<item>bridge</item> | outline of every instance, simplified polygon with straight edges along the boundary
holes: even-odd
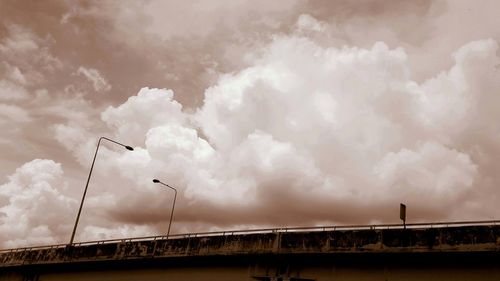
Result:
[[[409,224],[404,227],[398,224],[282,228],[198,233],[85,242],[68,245],[56,245],[0,250],[0,280],[40,281],[45,280],[266,280],[284,281],[313,280],[467,280],[500,280],[500,221],[478,221],[474,222],[452,222]]]

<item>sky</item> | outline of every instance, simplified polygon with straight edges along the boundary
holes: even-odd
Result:
[[[174,191],[152,182],[155,177],[178,190],[171,233],[280,227],[391,223],[399,223],[399,202],[407,205],[407,222],[492,220],[500,218],[500,169],[496,161],[500,158],[500,5],[499,1],[433,0],[397,1],[375,0],[263,1],[230,0],[158,1],[22,1],[0,0],[0,248],[68,243],[99,138],[103,136],[135,148],[133,152],[106,140],[100,145],[76,235],[75,242],[166,234]]]

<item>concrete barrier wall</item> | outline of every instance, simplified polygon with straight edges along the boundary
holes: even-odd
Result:
[[[230,235],[202,237],[192,237],[177,239],[141,241],[86,245],[69,247],[57,246],[40,249],[31,249],[13,250],[0,252],[0,267],[11,267],[27,265],[69,263],[91,261],[106,261],[130,259],[206,256],[284,254],[355,253],[429,252],[496,252],[500,250],[500,226],[467,226],[465,227],[431,228],[423,229],[386,229],[302,232],[280,232],[260,234]]]

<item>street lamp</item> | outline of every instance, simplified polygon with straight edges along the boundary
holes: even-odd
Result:
[[[118,145],[122,146],[128,150],[133,151],[134,149],[130,146],[125,145],[105,137],[101,137],[98,142],[94,157],[92,163],[88,177],[84,191],[79,209],[73,230],[69,244],[69,245],[73,245],[74,238],[79,220],[83,205],[87,191],[92,172],[96,158],[97,154],[102,139],[109,141]]]
[[[163,185],[173,190],[174,190],[175,194],[174,193],[174,198],[171,212],[169,226],[168,225],[167,238],[168,238],[171,226],[173,216],[175,205],[176,198],[177,194],[177,190],[169,185],[164,183],[157,179],[153,179],[153,183],[158,183]]]

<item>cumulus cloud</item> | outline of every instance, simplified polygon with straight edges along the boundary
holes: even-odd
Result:
[[[107,202],[106,212],[110,219],[130,226],[146,224],[147,233],[162,232],[168,219],[166,207],[172,199],[172,193],[158,191],[150,182],[153,177],[163,178],[179,189],[174,231],[199,230],[200,225],[210,229],[246,225],[309,225],[322,223],[396,222],[398,202],[407,202],[412,221],[453,219],[466,210],[468,217],[483,218],[475,203],[484,200],[486,187],[481,177],[498,177],[490,173],[492,162],[485,161],[498,154],[498,142],[492,148],[483,145],[483,137],[471,142],[470,134],[480,133],[492,143],[500,130],[494,121],[497,114],[489,105],[498,99],[494,89],[483,85],[496,85],[499,75],[495,68],[497,42],[490,40],[475,41],[462,47],[454,54],[455,64],[451,69],[421,83],[411,80],[406,51],[401,48],[392,49],[380,41],[368,49],[353,47],[336,48],[319,46],[309,38],[292,35],[278,37],[260,53],[251,66],[239,72],[222,75],[215,85],[206,90],[204,104],[194,112],[183,111],[181,106],[174,101],[172,91],[145,88],[118,107],[111,107],[102,113],[102,118],[120,140],[132,140],[138,152],[107,151],[101,160],[104,174],[121,175],[113,180],[120,186],[130,186],[130,190],[118,193],[112,186],[103,187],[107,195],[94,195],[94,206]],[[119,233],[103,223],[100,228],[104,236]],[[489,156],[478,153],[478,147],[494,153]],[[464,204],[464,208],[454,209],[457,204]]]
[[[74,210],[78,202],[64,194],[65,182],[61,165],[51,160],[36,159],[18,168],[15,173],[10,176],[8,182],[0,186],[0,235],[3,247],[13,247],[33,245],[62,243],[67,238],[70,231],[74,213],[67,210]]]
[[[182,105],[173,99],[173,92],[170,90],[154,89],[142,88],[136,96],[129,97],[128,101],[116,108],[111,106],[106,109],[102,114],[102,120],[110,127],[116,131],[116,135],[121,139],[126,139],[133,143],[143,144],[147,133],[149,129],[165,123],[175,123],[182,124],[187,122],[187,117],[182,111]]]
[[[395,152],[390,152],[374,166],[374,173],[379,181],[379,188],[385,191],[383,194],[388,197],[395,197],[415,206],[423,206],[427,204],[427,207],[431,208],[445,204],[451,207],[449,203],[456,203],[456,199],[463,199],[462,196],[472,189],[474,181],[477,175],[477,167],[472,161],[469,155],[446,147],[440,144],[427,142],[417,146],[416,151],[405,149]]]
[[[498,113],[500,77],[498,70],[498,42],[490,39],[468,42],[440,59],[453,61],[450,67],[427,75],[425,80],[416,79],[412,67],[414,49],[406,44],[395,44],[397,36],[392,30],[378,30],[362,43],[339,46],[338,42],[359,42],[335,37],[342,32],[350,33],[354,39],[364,37],[365,32],[348,25],[342,30],[305,13],[294,24],[291,33],[274,34],[270,42],[244,55],[246,65],[237,70],[220,74],[212,85],[205,90],[203,104],[195,109],[186,109],[177,101],[182,94],[169,89],[144,88],[121,104],[110,106],[101,112],[99,123],[85,118],[85,111],[96,115],[98,109],[73,112],[56,107],[49,110],[72,121],[52,126],[56,139],[77,158],[82,167],[88,168],[99,136],[105,136],[135,147],[132,152],[104,141],[100,148],[77,239],[86,240],[160,234],[165,233],[173,192],[152,183],[151,178],[158,178],[179,189],[172,232],[204,231],[214,229],[349,223],[396,222],[399,202],[407,203],[409,221],[480,219],[499,217],[497,202],[500,197],[496,187],[500,180],[495,163],[500,155]],[[49,223],[37,227],[32,223],[21,236],[27,241],[40,241],[39,237],[57,236]],[[10,85],[22,86],[32,80],[23,67],[5,67]],[[96,90],[105,88],[98,73],[82,68],[79,73],[89,79]],[[21,39],[17,50],[25,50],[39,46],[36,40]],[[371,39],[386,32],[390,42],[371,43]],[[18,186],[14,174],[3,187]],[[46,180],[53,188],[61,177],[54,167],[55,182]],[[4,40],[0,51],[14,48],[12,44]],[[56,207],[71,203],[63,196]],[[3,204],[8,204],[12,191],[3,197]],[[4,237],[14,236],[4,227]],[[68,25],[73,20],[71,15],[64,20]],[[81,194],[71,189],[73,199]],[[170,32],[165,38],[179,35]],[[11,241],[13,246],[23,241]]]

